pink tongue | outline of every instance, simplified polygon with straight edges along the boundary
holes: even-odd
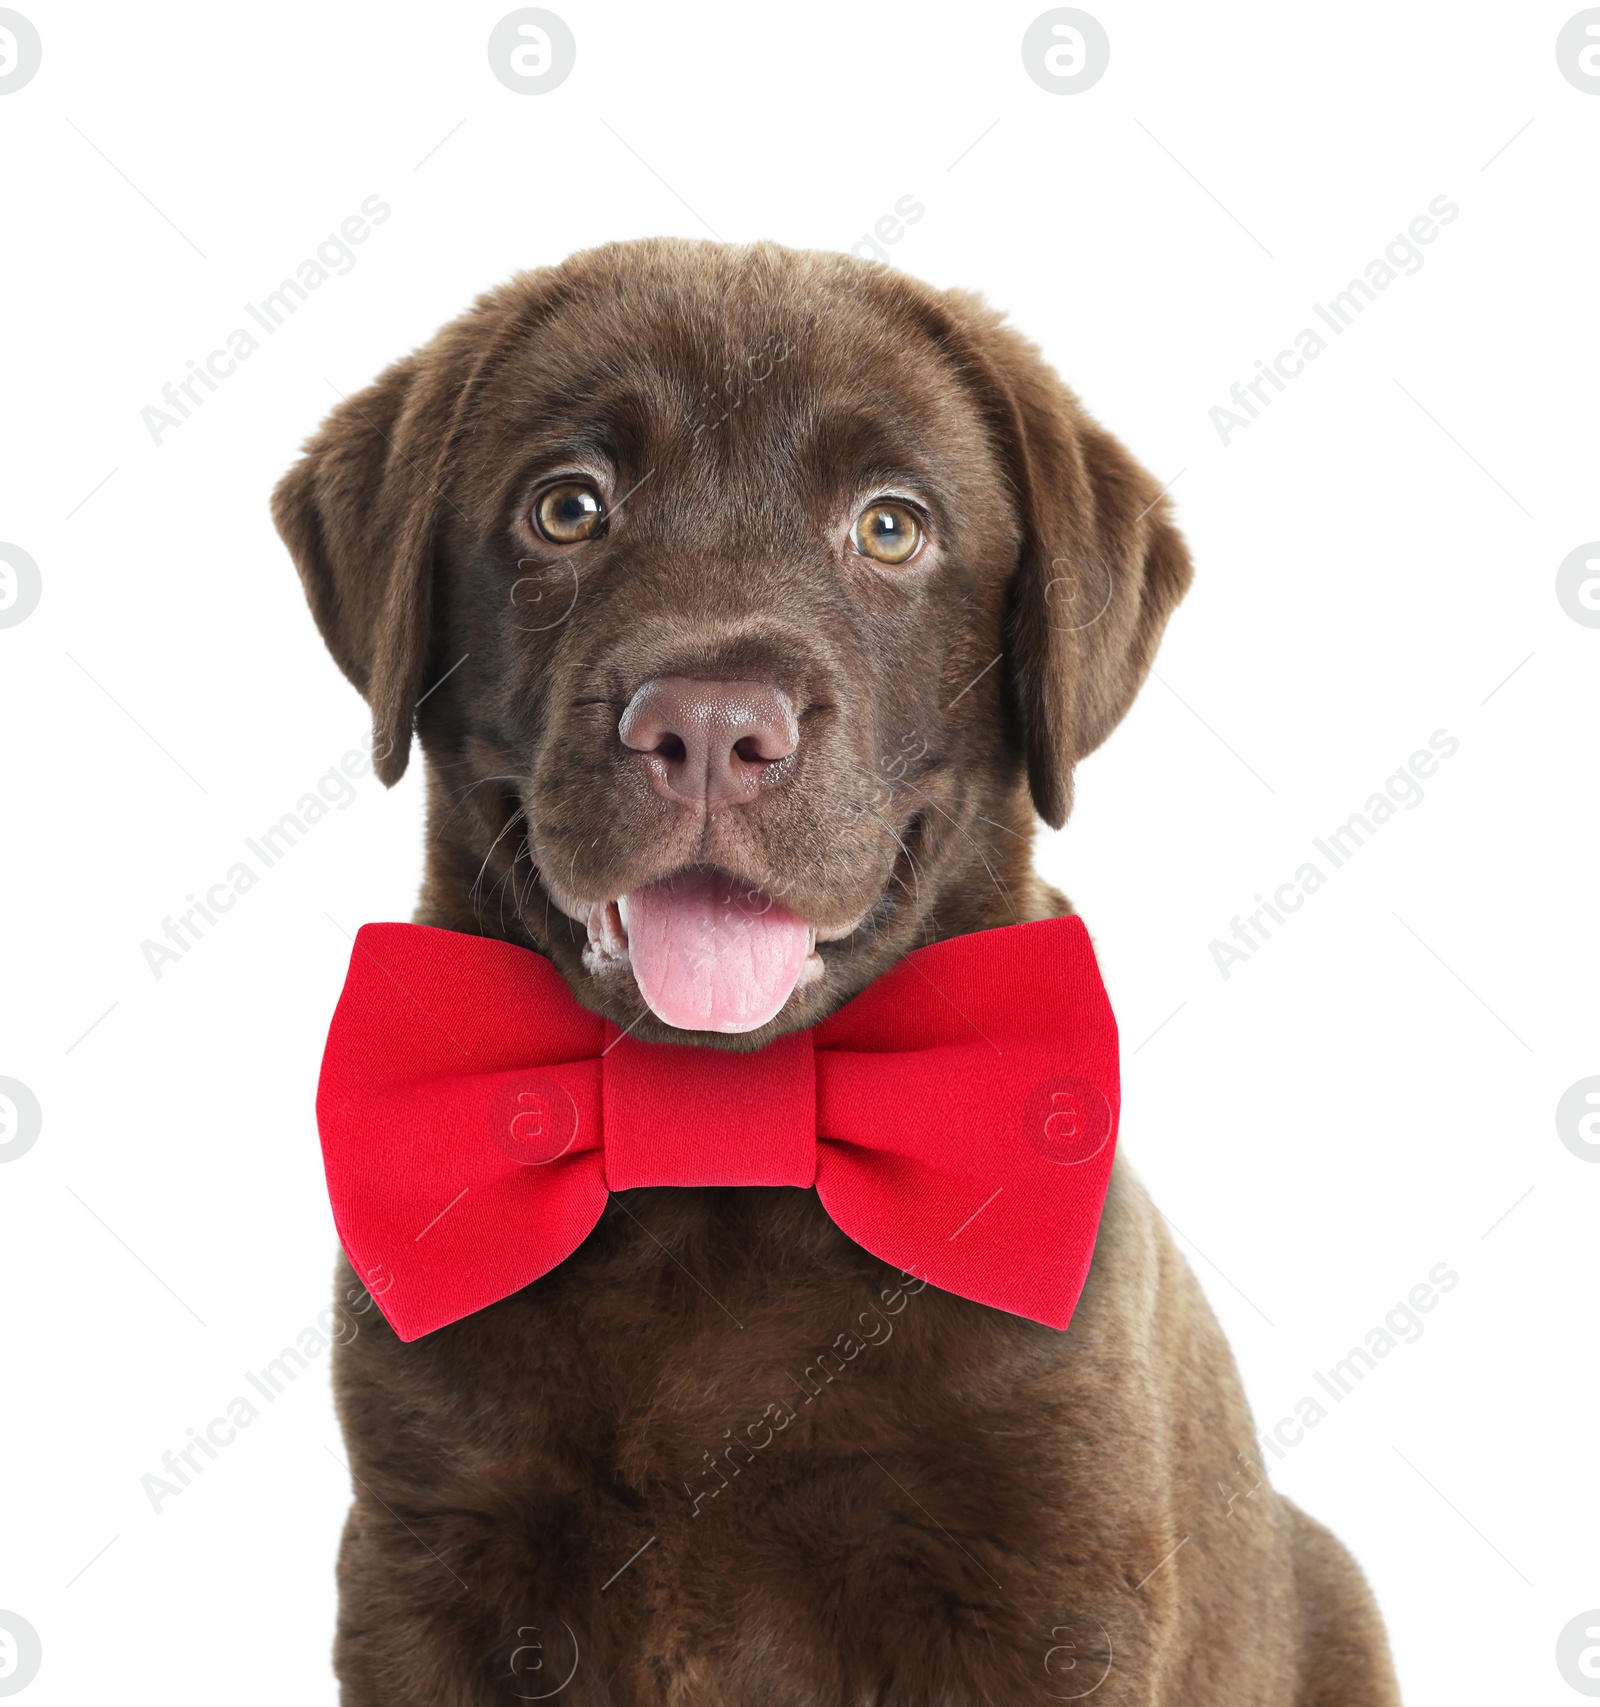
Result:
[[[681,1029],[734,1033],[757,1029],[781,1009],[795,985],[811,945],[808,923],[759,892],[715,871],[692,870],[624,896],[621,909],[635,978],[649,1008],[666,1023]]]

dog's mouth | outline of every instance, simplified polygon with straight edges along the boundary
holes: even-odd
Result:
[[[688,1031],[739,1033],[756,1030],[777,1016],[797,987],[822,976],[818,928],[761,889],[715,867],[689,866],[613,900],[588,906],[585,964],[590,973],[614,975],[629,968],[646,1005],[666,1025]],[[821,933],[824,941],[848,935],[851,927]]]

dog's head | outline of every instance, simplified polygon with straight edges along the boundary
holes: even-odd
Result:
[[[923,941],[1050,911],[1027,867],[1033,808],[1053,826],[1067,817],[1074,763],[1103,739],[1129,705],[1191,570],[1154,482],[1082,409],[1030,346],[977,301],[839,255],[665,241],[612,245],[511,281],[335,411],[275,493],[274,511],[330,651],[372,707],[377,773],[391,784],[405,771],[414,726],[430,766],[430,855],[424,913],[432,922],[532,943],[552,958],[583,1001],[641,1037],[762,1040],[819,1018]]]

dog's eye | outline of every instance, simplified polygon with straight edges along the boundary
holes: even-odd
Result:
[[[601,531],[606,513],[601,498],[591,485],[578,482],[565,482],[553,486],[541,494],[534,506],[534,520],[540,534],[551,543],[567,544],[591,539]]]
[[[851,538],[858,552],[879,563],[894,566],[903,565],[916,555],[922,543],[922,532],[914,513],[905,505],[885,501],[869,505],[856,521]]]

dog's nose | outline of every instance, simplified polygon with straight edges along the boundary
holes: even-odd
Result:
[[[667,799],[708,812],[754,799],[764,780],[776,780],[774,768],[796,751],[800,734],[792,699],[774,684],[754,681],[711,681],[680,677],[661,677],[647,681],[637,690],[618,722],[623,745],[641,754],[653,788]]]

